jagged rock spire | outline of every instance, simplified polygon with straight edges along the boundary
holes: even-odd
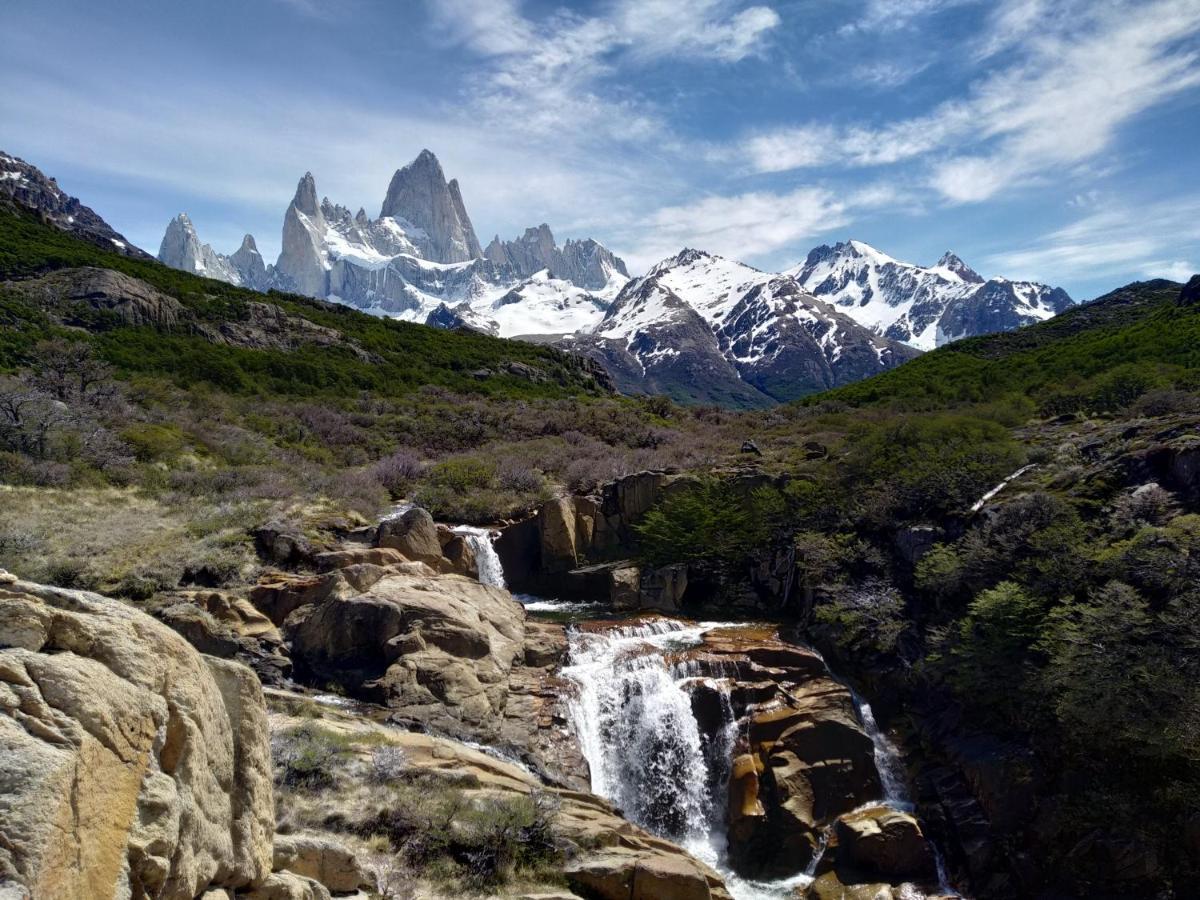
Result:
[[[430,150],[423,150],[412,163],[396,171],[390,183],[381,210],[381,216],[403,219],[425,231],[430,241],[430,258],[443,263],[462,262],[481,257],[482,251],[466,210],[457,180],[447,183],[441,164]]]

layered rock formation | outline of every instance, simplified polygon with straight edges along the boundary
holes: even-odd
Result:
[[[192,899],[211,887],[245,888],[260,884],[270,873],[274,819],[265,708],[259,683],[249,670],[233,662],[203,657],[171,629],[116,601],[93,594],[34,585],[0,575],[0,763],[0,882],[24,886],[34,896],[63,900],[139,896]]]

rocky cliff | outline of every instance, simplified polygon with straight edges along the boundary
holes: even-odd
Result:
[[[210,888],[252,888],[270,875],[274,817],[265,705],[257,678],[240,664],[202,656],[170,628],[116,601],[95,594],[44,587],[0,573],[0,736],[0,885],[26,889],[33,897],[72,900],[117,897],[195,898]]]

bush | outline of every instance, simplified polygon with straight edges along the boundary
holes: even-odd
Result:
[[[377,462],[373,468],[374,477],[389,493],[394,500],[406,496],[423,472],[423,464],[416,454],[406,449],[400,449]]]
[[[372,752],[370,773],[372,780],[381,783],[389,783],[399,780],[408,772],[409,766],[407,755],[402,748],[389,744],[377,748]]]
[[[298,727],[272,736],[271,743],[272,760],[276,771],[276,782],[280,785],[313,789],[329,787],[335,783],[334,773],[343,763],[344,743],[321,727],[310,722]]]
[[[132,448],[134,455],[139,461],[152,462],[157,460],[175,458],[183,449],[186,442],[181,430],[173,425],[146,423],[137,423],[128,426],[120,431],[121,439]]]

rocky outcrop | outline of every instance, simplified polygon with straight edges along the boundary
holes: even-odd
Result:
[[[498,264],[509,266],[521,277],[528,278],[542,270],[548,270],[552,277],[567,281],[579,287],[595,291],[609,287],[615,276],[628,280],[629,274],[624,261],[593,239],[569,240],[560,250],[548,225],[544,223],[535,228],[528,228],[520,238],[503,242],[497,235],[484,250],[484,256]]]
[[[166,265],[204,277],[208,277],[238,285],[244,284],[242,275],[228,257],[218,253],[209,245],[201,242],[189,217],[184,213],[180,213],[169,222],[158,251],[158,259]]]
[[[143,613],[96,594],[45,587],[0,575],[0,745],[0,877],[24,886],[36,897],[86,900],[119,896],[194,898],[209,888],[247,888],[261,883],[270,872],[274,818],[265,707],[259,682],[249,670],[233,662],[203,657],[176,633]]]
[[[275,836],[273,851],[273,866],[276,871],[285,871],[312,879],[327,887],[331,891],[341,893],[355,892],[360,888],[374,888],[373,879],[361,864],[359,858],[343,844],[324,835],[300,834]]]
[[[514,664],[523,659],[524,611],[506,592],[457,576],[430,577],[386,575],[363,593],[351,596],[333,596],[292,613],[284,627],[299,678],[341,685],[348,693],[388,706],[397,718],[452,733],[496,736],[507,698],[508,678]]]
[[[802,871],[814,855],[825,830],[839,816],[881,796],[882,789],[874,760],[874,746],[858,719],[849,689],[833,679],[818,653],[781,641],[772,629],[738,628],[705,633],[702,646],[682,654],[680,662],[699,675],[730,680],[728,691],[735,715],[743,724],[735,747],[729,783],[728,853],[732,867],[746,877],[764,879],[787,877]],[[699,688],[692,697],[698,721],[720,721],[719,712],[705,710],[715,699]]]
[[[515,896],[613,898],[624,900],[731,900],[719,874],[672,842],[653,836],[620,816],[607,801],[583,791],[546,787],[531,772],[498,758],[436,736],[388,728],[330,709],[321,711],[320,728],[337,735],[352,752],[365,758],[383,744],[401,749],[409,775],[434,790],[452,784],[468,802],[540,795],[553,811],[550,822],[553,835],[567,851],[563,872],[573,894],[546,885]],[[291,814],[307,828],[324,824],[344,830],[347,836],[371,830],[363,825],[385,809],[375,784],[347,778],[326,791],[288,800],[296,805]],[[296,728],[309,721],[283,711],[299,709],[301,699],[279,692],[268,692],[282,711],[271,720],[275,732]]]
[[[138,259],[149,260],[151,256],[128,241],[94,211],[60,189],[54,179],[48,177],[33,165],[0,151],[0,203],[10,202],[35,213],[58,228],[98,246],[102,249]]]
[[[437,566],[442,559],[442,547],[437,528],[432,517],[428,511],[415,506],[397,517],[387,519],[379,525],[375,540],[376,547],[394,549],[401,553],[406,559],[423,562]]]
[[[934,855],[918,821],[910,814],[885,806],[877,806],[857,810],[842,816],[836,822],[818,871],[835,870],[843,883],[881,881],[893,884],[936,881],[937,876]]]
[[[483,256],[482,251],[464,206],[457,181],[447,182],[439,161],[429,150],[422,150],[414,162],[396,171],[390,183],[379,216],[404,220],[424,232],[428,242],[428,251],[423,254],[426,258],[441,263],[465,262]]]

